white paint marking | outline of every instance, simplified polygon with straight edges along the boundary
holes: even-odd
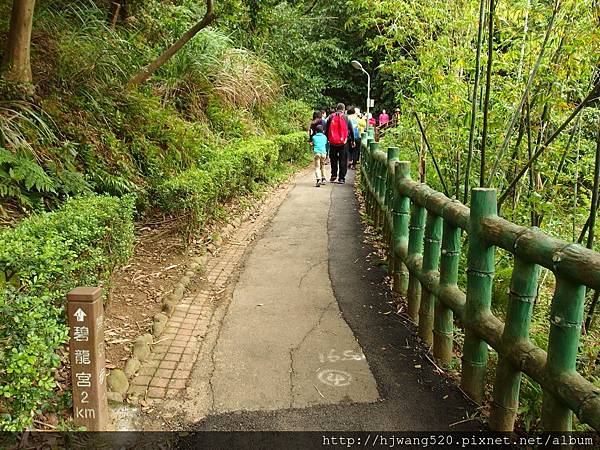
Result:
[[[333,369],[328,369],[321,371],[318,375],[318,380],[327,385],[335,387],[339,387],[348,386],[352,380],[352,376],[348,373],[344,371]]]
[[[331,349],[327,355],[319,352],[319,359],[322,364],[327,362],[334,363],[340,361],[360,361],[366,359],[364,354],[361,352],[356,352],[352,350],[346,350],[342,352],[342,356],[338,356],[336,349]]]

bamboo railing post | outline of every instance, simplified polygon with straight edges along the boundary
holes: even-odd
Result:
[[[396,259],[393,234],[393,220],[394,198],[394,185],[393,187],[395,166],[396,162],[399,161],[399,148],[395,147],[389,147],[387,153],[386,190],[385,194],[386,198],[386,212],[384,234],[387,246],[388,262],[388,274],[393,276]]]
[[[585,286],[575,284],[562,278],[557,278],[555,291],[551,306],[550,317],[550,327],[546,365],[546,371],[555,379],[576,371],[576,359],[584,308]],[[572,412],[569,407],[554,397],[551,393],[544,391],[542,404],[541,421],[542,428],[546,431],[572,431]]]
[[[368,152],[368,145],[366,133],[362,133],[361,137],[360,158],[361,185],[363,189],[364,198],[365,204],[365,208],[368,215],[369,213],[369,197],[370,175],[369,165],[368,161],[369,157]]]
[[[374,222],[374,212],[376,211],[375,198],[374,190],[376,177],[375,166],[373,158],[373,140],[369,138],[367,140],[367,147],[366,151],[368,164],[369,182],[369,191],[368,189],[369,205],[368,214]]]
[[[375,229],[379,228],[379,212],[380,208],[379,197],[379,184],[380,180],[379,169],[379,162],[376,157],[376,153],[374,151],[372,155],[373,157],[373,168],[374,178],[373,182],[374,184],[373,188],[374,202],[374,219]]]
[[[442,218],[428,212],[425,230],[424,247],[422,269],[425,273],[438,270],[440,258],[442,231]],[[420,302],[418,328],[418,334],[428,347],[433,344],[433,334],[434,308],[436,300],[435,296],[426,286],[422,286],[421,298]]]
[[[372,212],[372,216],[375,228],[379,228],[379,212],[380,208],[379,201],[379,193],[378,189],[379,185],[379,165],[376,153],[379,149],[379,143],[372,141],[369,144],[369,149],[370,157],[372,168],[372,193],[373,199]]]
[[[463,350],[463,360],[461,382],[461,388],[476,402],[480,404],[484,396],[485,378],[488,355],[488,344],[473,331],[472,325],[482,320],[488,319],[491,314],[490,310],[494,269],[494,259],[495,247],[487,244],[480,230],[481,224],[485,218],[497,215],[496,190],[488,188],[477,188],[472,190],[472,204],[470,212],[468,235],[467,286],[465,313],[465,336]]]
[[[529,339],[529,327],[535,298],[537,293],[539,270],[539,266],[525,261],[519,258],[515,258],[510,287],[509,300],[502,339],[507,346],[514,345],[520,341]],[[494,387],[494,391],[489,423],[492,430],[497,431],[513,431],[519,403],[520,386],[522,374],[505,356],[501,355],[498,362]]]
[[[368,165],[366,162],[368,156],[366,154],[366,134],[362,132],[361,137],[360,154],[361,156],[360,161],[361,163],[359,167],[359,172],[361,175],[361,186],[366,196],[366,190],[365,188],[367,184],[365,179],[367,172]],[[366,204],[366,197],[365,202]]]
[[[406,250],[408,246],[410,217],[410,198],[401,195],[397,188],[403,180],[410,180],[410,162],[406,161],[395,162],[394,179],[393,187],[394,191],[393,224],[394,253],[397,259],[394,266],[393,285],[393,290],[403,296],[407,295],[409,275],[409,271],[402,258],[406,256]]]
[[[373,127],[368,127],[367,131],[368,137],[374,141],[375,141],[375,131]]]
[[[376,188],[378,206],[377,217],[376,221],[378,229],[383,230],[384,223],[383,219],[385,210],[384,197],[383,193],[385,189],[385,164],[381,160],[379,155],[377,155],[377,190]]]
[[[461,232],[460,228],[454,226],[448,221],[444,220],[440,268],[440,286],[457,286],[461,244]],[[433,341],[433,353],[435,358],[446,364],[452,362],[453,352],[454,313],[451,308],[447,307],[442,301],[437,301],[435,307]]]
[[[413,258],[421,255],[423,250],[423,245],[424,231],[426,216],[426,209],[414,202],[411,206],[411,212],[409,232],[408,254],[408,258]],[[409,277],[407,293],[408,307],[408,316],[418,325],[421,294],[421,285],[416,274],[409,271]]]

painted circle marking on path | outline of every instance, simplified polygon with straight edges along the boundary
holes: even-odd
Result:
[[[348,373],[344,371],[335,369],[327,369],[322,371],[318,375],[318,379],[323,383],[327,385],[335,387],[339,387],[348,386],[352,380],[352,376]]]

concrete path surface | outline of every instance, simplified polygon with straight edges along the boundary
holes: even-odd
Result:
[[[215,366],[211,382],[214,395],[213,409],[217,412],[244,410],[272,410],[344,402],[375,402],[378,398],[377,387],[361,348],[349,327],[341,315],[329,278],[328,263],[329,258],[327,224],[331,187],[314,188],[310,174],[300,180],[280,209],[262,238],[257,243],[245,263],[245,267],[233,292],[233,298],[223,322],[218,341],[213,356]]]
[[[198,422],[189,428],[196,430],[461,430],[477,428],[466,414],[475,408],[467,402],[452,383],[437,375],[419,350],[411,327],[390,312],[389,291],[384,282],[385,273],[368,261],[372,248],[364,243],[353,186],[353,173],[349,173],[346,185],[328,185],[314,188],[312,174],[300,178],[248,255],[237,282],[231,287],[230,302],[215,313],[206,336],[207,344],[201,352],[187,394],[189,401],[179,407],[197,412]]]
[[[353,184],[354,172],[348,173],[346,185],[330,184],[316,188],[311,173],[307,172],[266,197],[207,260],[204,273],[178,305],[163,334],[155,344],[151,358],[145,362],[131,382],[129,394],[140,401],[141,411],[124,406],[112,413],[116,430],[317,431],[325,430],[416,431],[476,430],[475,406],[466,401],[454,383],[437,374],[416,339],[413,326],[394,313],[384,270],[370,260],[375,250],[365,241]]]

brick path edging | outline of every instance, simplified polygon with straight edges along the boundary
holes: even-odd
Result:
[[[141,403],[149,399],[171,398],[181,393],[185,388],[200,350],[201,342],[208,329],[210,318],[211,302],[223,292],[225,285],[242,259],[244,253],[254,239],[254,235],[268,223],[285,197],[280,190],[274,192],[253,208],[245,211],[240,217],[225,225],[219,231],[219,236],[223,238],[206,246],[207,251],[202,256],[193,258],[188,265],[188,269],[174,287],[173,291],[163,299],[163,311],[155,315],[151,334],[145,334],[137,338],[134,344],[133,355],[127,362],[123,371],[119,369],[114,370],[108,375],[107,386],[111,387],[110,377],[118,373],[118,378],[128,381],[117,386],[119,392],[109,391],[109,400],[118,402]],[[186,298],[186,289],[192,281],[200,286],[199,292]],[[293,184],[289,184],[285,189],[286,193]],[[303,171],[295,176],[302,176]],[[200,276],[206,277],[205,281]]]

